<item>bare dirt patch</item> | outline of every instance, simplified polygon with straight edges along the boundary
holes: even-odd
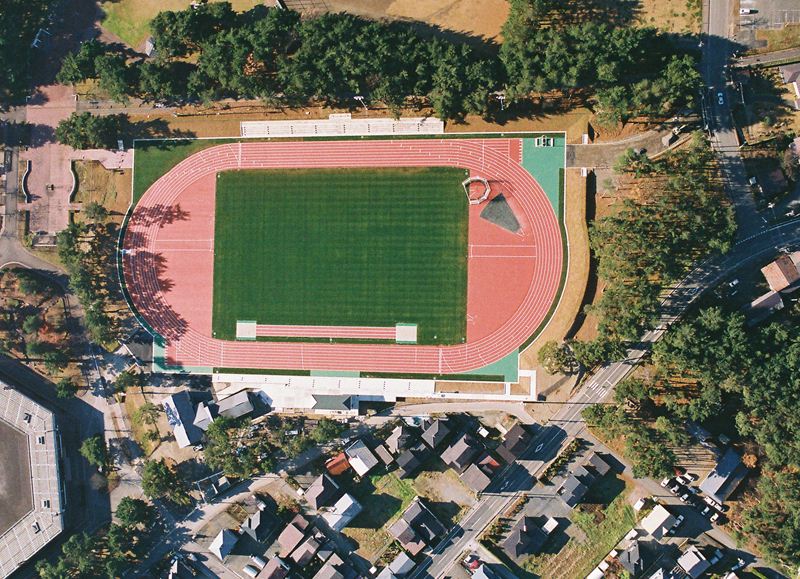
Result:
[[[787,49],[796,47],[800,47],[800,24],[786,24],[783,28],[777,29],[758,29],[756,32],[756,39],[760,41],[766,41],[766,46],[758,49],[754,52],[767,52]]]
[[[105,207],[112,216],[123,216],[127,210],[130,202],[131,180],[131,170],[109,170],[104,168],[102,164],[96,161],[75,161],[74,166],[78,179],[78,189],[75,195],[75,202],[85,204],[95,202]]]
[[[344,11],[374,19],[382,18],[417,21],[472,36],[477,36],[489,40],[499,40],[502,26],[507,18],[509,10],[508,0],[486,0],[482,3],[471,0],[326,0],[331,12]]]
[[[637,16],[637,23],[643,26],[652,26],[669,33],[699,33],[702,22],[702,3],[698,0],[639,0],[639,12]]]

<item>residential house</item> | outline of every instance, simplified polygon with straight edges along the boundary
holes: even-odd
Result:
[[[487,488],[491,481],[489,476],[478,464],[473,463],[462,473],[459,476],[463,483],[472,490],[477,493],[481,493]]]
[[[193,421],[194,426],[195,426],[203,431],[206,431],[211,423],[218,415],[216,403],[202,401],[196,406],[195,415]]]
[[[577,477],[572,474],[569,474],[559,489],[558,492],[562,499],[570,508],[574,508],[583,498],[588,491],[588,487],[580,481]]]
[[[435,419],[423,432],[421,438],[431,449],[436,449],[446,438],[450,432],[450,431],[445,420],[439,419]]]
[[[506,539],[502,542],[501,547],[509,556],[513,560],[517,560],[523,557],[539,553],[549,538],[549,534],[557,525],[554,519],[548,519],[548,526],[545,528],[538,526],[534,517],[530,517],[524,516],[512,528]],[[555,526],[549,523],[552,521],[555,523]]]
[[[617,559],[620,564],[628,573],[630,577],[640,577],[646,569],[650,567],[656,555],[655,550],[650,546],[656,543],[649,545],[643,541],[635,540],[628,547],[617,556]]]
[[[272,512],[258,510],[252,514],[242,523],[240,528],[242,533],[246,534],[256,541],[264,541],[267,537],[275,528],[278,520]]]
[[[232,419],[241,417],[253,412],[254,407],[251,401],[247,390],[243,390],[233,395],[221,400],[217,403],[219,415]]]
[[[299,566],[304,566],[311,561],[321,546],[321,544],[317,537],[313,536],[309,536],[291,553],[290,558]]]
[[[531,433],[520,423],[516,423],[506,434],[502,443],[496,450],[498,455],[509,464],[514,462],[519,459],[530,444],[532,437]]]
[[[729,448],[717,463],[714,468],[701,483],[699,487],[706,495],[721,503],[725,502],[735,490],[748,473],[747,467],[743,464],[740,456],[733,448]]]
[[[695,579],[699,578],[711,565],[707,558],[697,546],[693,545],[678,558],[677,563],[681,568],[690,578]]]
[[[224,562],[235,546],[239,538],[234,532],[229,529],[223,529],[216,536],[209,547],[209,551],[217,557],[220,561]]]
[[[761,271],[765,278],[771,290],[778,292],[782,291],[788,288],[800,279],[800,272],[797,267],[800,263],[800,252],[794,252],[791,254],[783,254],[775,260],[761,269]]]
[[[658,503],[653,509],[641,522],[641,526],[646,532],[657,540],[662,539],[678,520],[663,506]]]
[[[313,579],[351,579],[357,575],[354,570],[335,553],[333,553],[325,562],[325,563],[315,575]]]
[[[468,434],[464,433],[450,446],[442,453],[441,457],[443,461],[459,473],[463,472],[467,469],[481,449],[477,442]]]
[[[373,449],[374,453],[385,466],[388,466],[394,462],[394,458],[385,445],[382,444],[377,446]]]
[[[409,575],[416,565],[416,563],[403,551],[398,554],[393,561],[376,576],[376,579],[401,579]]]
[[[399,478],[407,478],[413,475],[418,470],[421,465],[421,461],[412,450],[405,450],[396,458],[397,465],[397,469],[396,473]]]
[[[331,510],[325,512],[322,517],[334,531],[340,532],[362,511],[362,507],[351,494],[344,494],[334,505]]]
[[[441,539],[446,533],[445,527],[422,502],[419,497],[415,497],[399,519],[389,527],[388,531],[411,556],[415,556],[429,546]]]
[[[391,453],[396,455],[409,448],[416,437],[416,431],[404,423],[397,426],[387,438],[385,442],[386,447]]]
[[[350,466],[345,453],[342,452],[325,462],[325,468],[331,475],[336,476],[344,473]]]
[[[283,558],[288,557],[304,539],[307,530],[309,526],[309,521],[299,514],[294,517],[294,518],[281,533],[277,540],[280,547],[279,556]]]
[[[285,579],[289,573],[289,565],[278,556],[275,556],[267,562],[266,566],[258,573],[256,579]]]
[[[752,326],[756,325],[770,316],[774,313],[784,308],[784,303],[781,295],[778,291],[771,290],[752,301],[749,305],[745,307],[745,314],[747,318],[747,325]]]
[[[606,475],[611,469],[610,465],[604,460],[596,453],[592,452],[586,459],[585,465],[589,467],[595,471],[597,475],[601,477]]]
[[[779,67],[781,78],[784,84],[789,84],[794,93],[793,104],[795,109],[800,110],[800,62]]]
[[[332,505],[341,494],[340,486],[326,473],[324,473],[312,482],[305,492],[305,497],[310,506],[316,510]]]
[[[359,476],[364,476],[377,465],[379,461],[362,440],[357,440],[350,445],[345,449],[345,453],[351,466]]]
[[[203,434],[201,430],[193,424],[194,414],[191,401],[188,390],[181,390],[163,399],[162,404],[169,424],[172,428],[177,443],[180,448],[184,448],[190,446],[199,442]]]

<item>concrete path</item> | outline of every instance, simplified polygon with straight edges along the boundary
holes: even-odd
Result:
[[[30,195],[32,206],[30,212],[30,231],[34,233],[45,233],[54,234],[66,228],[69,222],[68,205],[73,183],[70,167],[70,156],[74,149],[55,142],[55,129],[60,121],[69,117],[75,110],[75,99],[71,88],[58,85],[42,87],[41,92],[26,108],[26,121],[32,125],[32,146],[20,154],[22,158],[31,162],[31,170],[27,179],[27,191]]]

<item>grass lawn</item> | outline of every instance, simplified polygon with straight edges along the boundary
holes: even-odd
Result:
[[[217,176],[214,273],[213,329],[219,339],[234,339],[236,320],[255,320],[263,324],[394,326],[401,322],[418,324],[418,342],[425,344],[460,344],[466,337],[467,231],[468,208],[461,184],[465,174],[462,169],[447,167],[430,168],[230,171]]]
[[[587,541],[580,542],[573,538],[557,554],[544,554],[533,557],[525,564],[525,568],[536,575],[553,579],[583,579],[633,526],[636,521],[635,514],[624,493],[616,498],[603,511],[576,511],[573,517],[573,523],[580,527],[587,536]]]
[[[100,3],[104,14],[102,21],[102,27],[119,37],[129,45],[134,48],[144,42],[150,33],[149,26],[151,20],[161,11],[178,11],[188,8],[191,3],[190,0],[111,0]],[[264,3],[259,0],[229,0],[236,11],[245,11]],[[221,0],[211,0],[212,2]]]
[[[393,540],[385,529],[395,521],[416,496],[416,492],[408,482],[399,479],[393,474],[374,475],[363,481],[352,492],[364,509],[343,532],[347,536],[357,543],[359,554],[372,561],[379,556],[381,551]]]
[[[133,177],[133,197],[134,203],[138,201],[150,186],[172,168],[187,157],[208,147],[229,142],[225,140],[208,141],[204,140],[180,140],[174,141],[137,142],[135,149],[135,167]]]

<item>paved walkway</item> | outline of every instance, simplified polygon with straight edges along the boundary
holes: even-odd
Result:
[[[759,66],[769,66],[771,63],[783,61],[789,59],[800,59],[800,48],[788,49],[739,58],[734,61],[734,66],[738,67]]]
[[[69,117],[75,110],[75,102],[71,87],[54,85],[41,88],[41,94],[36,96],[26,108],[26,121],[32,125],[31,147],[20,154],[22,159],[31,161],[31,170],[27,179],[27,191],[31,197],[32,206],[30,212],[30,231],[34,233],[45,233],[54,234],[66,228],[69,223],[69,214],[68,205],[73,183],[70,167],[70,155],[74,149],[55,142],[55,129],[60,121]]]

